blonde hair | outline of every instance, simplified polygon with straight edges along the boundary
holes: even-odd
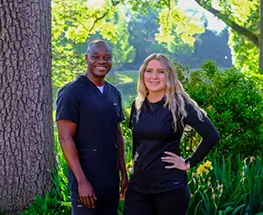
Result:
[[[159,60],[164,70],[166,77],[165,96],[166,100],[164,106],[168,108],[172,112],[174,131],[178,130],[177,129],[178,117],[180,120],[183,127],[183,120],[187,115],[185,108],[185,101],[191,104],[197,112],[198,118],[202,121],[203,117],[202,113],[206,113],[201,109],[199,108],[196,102],[192,100],[188,94],[185,91],[182,84],[177,78],[177,76],[172,64],[166,56],[162,54],[152,54],[145,59],[139,71],[139,75],[137,85],[137,90],[138,94],[135,100],[136,113],[137,111],[136,119],[138,122],[143,103],[149,92],[144,82],[144,73],[146,69],[149,62],[154,59]]]

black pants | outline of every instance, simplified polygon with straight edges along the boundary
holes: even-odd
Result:
[[[71,191],[71,193],[72,215],[117,215],[119,196],[119,188],[118,187],[114,188],[107,189],[95,191],[97,199],[95,203],[95,207],[94,209],[90,209],[82,205],[80,201],[79,196],[77,191]]]
[[[190,195],[189,190],[187,185],[183,187],[173,191],[166,192],[154,194],[147,194],[139,193],[129,188],[127,194],[125,204],[124,215],[186,215],[190,199]]]

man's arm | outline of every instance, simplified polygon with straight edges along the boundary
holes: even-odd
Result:
[[[121,198],[123,198],[126,194],[128,183],[128,179],[125,162],[124,149],[124,140],[121,129],[120,124],[118,124],[117,129],[117,133],[118,151],[118,155],[119,165],[122,177],[121,182]]]
[[[75,134],[77,125],[73,122],[66,120],[58,120],[57,122],[59,141],[65,158],[69,166],[73,172],[77,180],[78,184],[78,190],[80,199],[83,205],[89,208],[94,208],[95,206],[94,201],[96,198],[93,189],[91,185],[87,179],[82,169],[79,158],[78,151],[74,142],[73,138]]]

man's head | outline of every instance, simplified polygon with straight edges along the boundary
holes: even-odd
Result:
[[[108,43],[102,40],[96,40],[89,43],[87,50],[87,52],[85,56],[88,67],[88,71],[90,76],[97,79],[99,78],[103,79],[110,70],[112,66],[112,50]]]

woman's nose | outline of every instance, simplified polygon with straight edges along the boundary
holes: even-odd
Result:
[[[155,79],[158,78],[158,74],[153,72],[151,77]]]

